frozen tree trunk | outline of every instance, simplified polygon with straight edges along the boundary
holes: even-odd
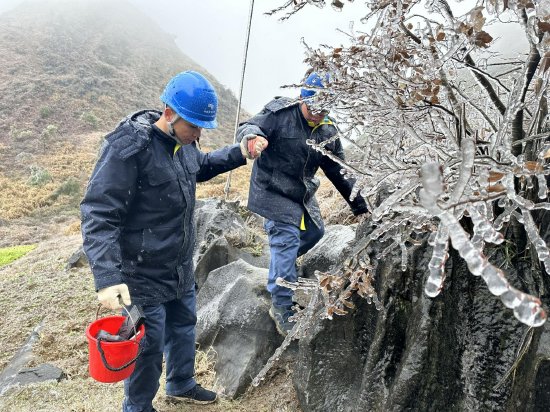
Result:
[[[433,411],[437,410],[452,411],[507,410],[537,411],[547,410],[550,399],[550,333],[547,324],[531,329],[518,321],[488,290],[484,280],[470,274],[463,259],[453,249],[446,264],[447,277],[442,292],[435,298],[429,298],[424,292],[432,250],[425,242],[409,255],[409,268],[401,272],[400,256],[394,255],[378,265],[376,288],[384,305],[382,312],[362,299],[356,299],[357,309],[350,315],[319,321],[312,327],[309,336],[300,340],[294,379],[302,409],[306,411]],[[546,291],[550,285],[550,279],[539,267],[536,257],[511,259],[512,269],[506,269],[508,279],[514,287],[541,297],[544,306],[548,306]],[[535,214],[536,223],[542,226],[541,235],[547,243],[550,239],[548,211]],[[509,242],[485,251],[496,254],[491,260],[498,265],[504,263]]]

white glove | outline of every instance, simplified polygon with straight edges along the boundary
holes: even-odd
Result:
[[[115,310],[122,308],[121,301],[125,306],[131,305],[131,301],[128,286],[124,283],[115,285],[98,290],[98,299],[101,305],[109,309]]]
[[[240,144],[241,152],[243,156],[248,159],[255,159],[261,155],[262,151],[266,149],[268,145],[268,141],[264,137],[255,135],[248,135],[243,137]]]

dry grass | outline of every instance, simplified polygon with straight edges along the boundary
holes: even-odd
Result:
[[[92,169],[97,155],[101,134],[94,133],[86,135],[77,136],[74,142],[58,142],[52,146],[51,154],[33,155],[28,159],[21,160],[15,171],[10,169],[11,176],[3,175],[0,171],[0,216],[10,220],[32,215],[35,211],[53,206],[70,208],[75,206],[82,194],[89,175]],[[49,182],[42,185],[33,185],[29,183],[31,165],[36,166],[48,172],[51,178]],[[64,195],[56,196],[56,191],[69,179],[73,179],[80,184],[80,190],[72,195]]]

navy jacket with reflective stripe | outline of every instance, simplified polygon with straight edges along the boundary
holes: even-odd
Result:
[[[237,144],[204,154],[193,144],[183,146],[174,154],[175,142],[152,124],[161,116],[158,111],[140,111],[122,121],[116,129],[107,136],[81,204],[82,230],[85,251],[90,263],[97,290],[120,283],[126,283],[129,288],[132,302],[138,304],[157,304],[177,298],[184,292],[194,287],[194,272],[192,256],[195,239],[194,215],[196,182],[204,181],[246,163]]]
[[[298,103],[286,98],[277,98],[265,106],[261,112],[239,126],[237,137],[239,141],[247,135],[263,135],[269,142],[268,147],[254,163],[251,179],[248,204],[250,210],[268,219],[300,226],[302,216],[306,211],[316,224],[320,225],[322,221],[319,207],[315,195],[320,183],[315,174],[320,167],[336,188],[349,204],[354,214],[367,212],[367,206],[362,196],[357,196],[352,203],[349,199],[354,181],[345,178],[341,173],[341,166],[337,163],[306,144],[308,138],[319,144],[337,135],[337,128],[332,124],[326,124],[313,128],[309,126],[302,114]],[[343,150],[340,140],[337,139],[324,147],[340,158],[344,158]]]

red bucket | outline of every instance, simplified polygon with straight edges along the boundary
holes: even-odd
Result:
[[[110,383],[118,382],[127,378],[131,375],[135,367],[135,362],[139,356],[138,351],[141,340],[145,333],[144,325],[139,326],[137,336],[127,341],[119,342],[109,342],[102,340],[98,342],[96,338],[99,330],[103,330],[113,335],[117,333],[125,319],[125,316],[109,316],[103,318],[97,319],[88,326],[86,330],[86,336],[88,340],[89,348],[89,372],[91,377],[99,382]]]

